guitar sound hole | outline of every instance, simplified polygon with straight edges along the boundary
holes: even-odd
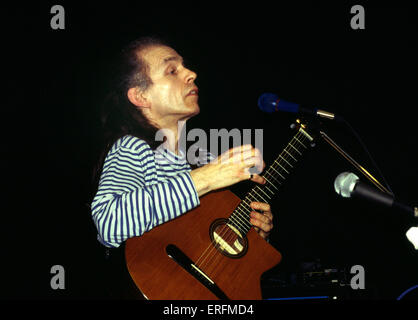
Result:
[[[248,247],[248,243],[247,238],[242,236],[238,229],[228,223],[227,219],[217,219],[211,224],[210,231],[210,235],[212,242],[215,246],[217,250],[226,256],[233,258],[239,258],[243,256],[247,251]]]

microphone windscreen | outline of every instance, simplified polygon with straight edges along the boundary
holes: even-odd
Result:
[[[354,174],[355,173],[347,172],[343,172],[337,176],[334,182],[334,186],[335,192],[343,197],[348,198],[350,198],[355,186],[359,180],[359,177]]]
[[[406,233],[406,235],[408,239],[414,246],[417,251],[418,249],[418,227],[411,227]]]
[[[259,97],[258,101],[258,105],[259,107],[262,111],[270,113],[278,111],[282,111],[296,113],[299,111],[299,105],[297,104],[280,99],[279,98],[276,94],[270,93],[264,93]]]

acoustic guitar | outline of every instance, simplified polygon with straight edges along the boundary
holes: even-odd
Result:
[[[260,279],[263,273],[277,265],[281,260],[281,254],[255,231],[249,221],[251,209],[249,204],[253,201],[269,203],[278,192],[280,187],[303,153],[312,145],[313,138],[306,129],[306,125],[297,120],[297,124],[293,125],[297,132],[268,169],[262,175],[266,180],[266,184],[253,187],[242,200],[229,190],[215,191],[201,197],[199,206],[183,215],[163,224],[140,236],[128,239],[125,248],[126,266],[133,281],[146,299],[157,300],[212,300],[216,299],[235,300],[258,300],[262,298]]]

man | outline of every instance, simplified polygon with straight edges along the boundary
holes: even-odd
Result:
[[[244,180],[250,179],[254,182],[264,184],[265,180],[257,174],[251,174],[249,170],[255,166],[260,173],[264,167],[259,151],[249,145],[235,147],[207,164],[193,170],[185,159],[183,150],[178,149],[179,132],[187,120],[199,113],[198,89],[195,83],[197,75],[186,67],[181,56],[172,48],[159,40],[150,38],[143,38],[133,42],[123,51],[120,75],[116,90],[112,95],[102,118],[104,124],[107,147],[103,155],[105,159],[101,165],[100,182],[91,207],[94,222],[98,231],[98,240],[107,248],[117,248],[130,237],[139,236],[155,227],[188,211],[199,205],[199,198],[208,192],[230,186]],[[254,202],[250,204],[254,210],[251,214],[251,223],[263,238],[267,237],[273,226],[270,206],[265,203]],[[157,132],[163,132],[166,138],[165,144],[159,146],[155,138]]]

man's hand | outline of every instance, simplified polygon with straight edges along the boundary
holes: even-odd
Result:
[[[261,213],[253,210],[250,214],[250,223],[254,225],[255,230],[260,234],[260,236],[266,239],[270,233],[273,227],[273,216],[270,205],[266,203],[256,202],[251,202],[250,204],[251,208],[263,212]]]
[[[223,188],[248,179],[260,184],[266,184],[265,179],[259,175],[250,173],[250,168],[256,168],[259,174],[263,171],[265,164],[258,149],[250,145],[245,145],[233,148],[224,153],[210,163],[197,169],[192,170],[190,174],[197,190],[199,197],[211,191]],[[251,208],[263,212],[252,211],[250,215],[250,223],[254,225],[256,231],[266,240],[273,227],[273,215],[269,204],[260,202],[251,202]]]
[[[241,181],[250,179],[254,182],[261,184],[265,184],[265,179],[259,175],[250,173],[250,169],[252,168],[256,169],[257,173],[261,173],[265,166],[262,156],[259,150],[250,145],[245,145],[233,148],[225,152],[208,164],[193,170],[190,173],[199,197],[211,191],[216,190],[233,185]]]

